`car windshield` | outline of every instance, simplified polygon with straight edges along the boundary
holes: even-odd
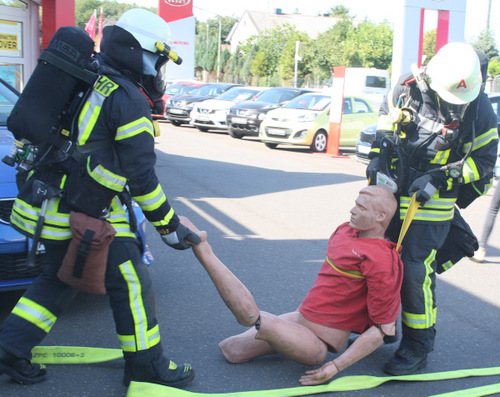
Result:
[[[199,88],[189,93],[195,95],[208,96],[216,96],[226,91],[230,87],[226,85],[207,85]]]
[[[313,95],[308,94],[302,95],[297,97],[285,105],[284,108],[303,109],[319,111],[323,110],[329,105],[331,101],[331,97],[323,95]]]
[[[194,90],[194,89],[198,87],[194,85],[182,84],[173,84],[166,89],[165,94],[168,95],[178,95],[190,92]]]
[[[11,112],[16,102],[17,102],[18,96],[0,81],[0,125],[5,127],[7,123],[7,119]]]
[[[259,90],[254,89],[242,88],[232,88],[222,94],[218,97],[218,99],[223,100],[234,101],[236,102],[245,100],[250,99],[256,95],[257,93],[258,95]]]
[[[262,102],[277,104],[279,104],[287,102],[298,96],[302,92],[299,90],[283,90],[278,88],[276,89],[271,89],[263,91],[256,99],[257,101]]]

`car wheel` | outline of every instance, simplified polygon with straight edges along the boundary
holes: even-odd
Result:
[[[208,128],[204,127],[197,127],[198,130],[202,132],[207,132],[208,130]]]
[[[175,120],[172,120],[170,121],[172,125],[176,126],[180,126],[181,124],[181,123]]]
[[[278,145],[279,144],[266,142],[265,143],[264,142],[265,146],[271,149],[275,149]]]
[[[316,152],[324,152],[326,151],[327,143],[327,135],[325,131],[321,130],[316,133],[316,134],[310,147],[311,151]]]
[[[243,135],[235,132],[230,129],[229,128],[228,133],[231,137],[238,139],[240,139],[244,136]]]

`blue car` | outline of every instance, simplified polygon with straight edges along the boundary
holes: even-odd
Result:
[[[28,253],[32,245],[32,240],[25,237],[10,226],[10,214],[14,200],[18,192],[16,181],[16,166],[7,165],[14,142],[13,134],[7,129],[7,119],[18,98],[20,93],[5,81],[0,78],[0,159],[6,159],[0,162],[0,292],[9,290],[24,289],[41,273],[46,262],[44,248],[41,243],[37,248],[36,262],[34,267],[28,267],[26,262]],[[137,221],[137,234],[142,246],[142,258],[145,264],[149,264],[153,261],[153,257],[146,243],[145,218],[139,206],[133,201],[133,206]]]

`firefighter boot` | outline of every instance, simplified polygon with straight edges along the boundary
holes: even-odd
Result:
[[[147,382],[154,383],[177,388],[184,388],[195,376],[194,370],[190,364],[177,365],[172,361],[164,357],[161,345],[157,345],[147,350],[144,350],[133,353],[124,352],[125,361],[125,370],[123,382],[125,386],[129,385],[131,381]]]
[[[384,372],[389,374],[398,376],[403,375],[407,375],[411,374],[420,369],[424,368],[427,364],[427,354],[418,355],[404,347],[399,347],[394,356],[385,364],[384,368]]]
[[[45,379],[47,371],[44,365],[37,364],[33,364],[27,359],[17,357],[0,347],[0,375],[5,374],[11,377],[16,382],[22,384],[32,384],[41,382]]]

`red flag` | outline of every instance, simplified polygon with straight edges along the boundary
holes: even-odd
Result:
[[[98,25],[98,35],[96,43],[96,52],[99,52],[100,50],[100,43],[102,38],[103,20],[103,8],[101,7],[100,11],[100,15]]]
[[[89,35],[92,39],[93,40],[95,39],[96,19],[96,10],[94,10],[94,11],[88,22],[86,24],[84,29]]]

